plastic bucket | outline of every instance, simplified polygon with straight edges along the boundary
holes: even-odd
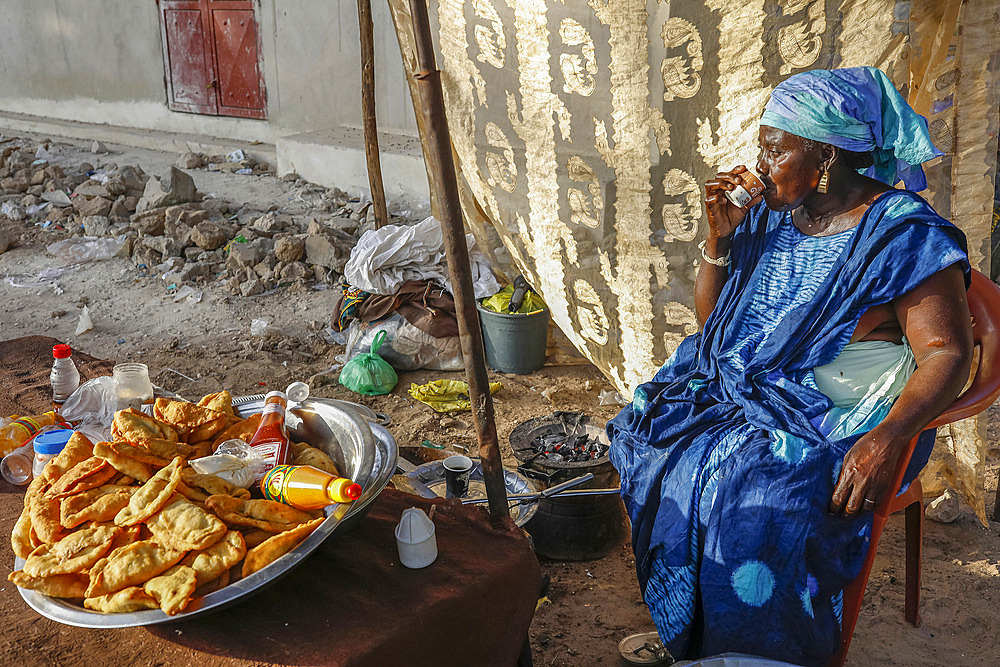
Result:
[[[484,342],[486,361],[491,368],[504,373],[525,374],[533,372],[541,368],[545,361],[549,318],[549,312],[547,308],[535,313],[526,314],[508,313],[499,313],[484,308],[477,302]]]

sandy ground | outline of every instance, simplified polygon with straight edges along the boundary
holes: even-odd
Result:
[[[448,444],[472,445],[475,438],[468,415],[442,417],[405,394],[410,384],[444,377],[462,379],[461,374],[433,372],[401,373],[398,387],[386,397],[358,397],[322,376],[343,348],[325,343],[318,332],[327,321],[336,296],[332,290],[285,291],[253,298],[231,297],[221,284],[206,288],[201,302],[174,302],[159,277],[145,275],[127,260],[113,259],[69,271],[51,285],[18,288],[0,281],[0,330],[4,339],[33,334],[50,335],[98,358],[148,363],[153,382],[191,398],[224,388],[236,394],[257,393],[314,377],[314,395],[358,400],[392,416],[391,430],[406,457],[417,462],[440,455],[418,445],[425,439]],[[1000,648],[994,637],[1000,605],[1000,523],[984,527],[969,512],[950,526],[927,522],[924,542],[922,624],[914,629],[903,620],[903,536],[901,516],[893,519],[882,539],[849,658],[852,665],[967,665],[1000,664]],[[529,633],[537,665],[619,664],[617,643],[624,635],[653,628],[637,588],[631,548],[626,543],[602,560],[572,563],[541,561],[551,583]],[[529,376],[490,375],[505,384],[496,399],[498,433],[505,448],[510,431],[522,421],[560,409],[584,410],[598,423],[613,417],[618,407],[599,405],[599,392],[611,387],[592,365],[548,366]],[[242,176],[196,170],[192,173],[200,190],[251,204],[257,208],[302,206],[294,185],[269,177]],[[99,651],[63,656],[46,653],[27,630],[39,619],[20,601],[9,584],[0,589],[0,612],[23,618],[24,637],[6,635],[0,643],[0,663],[62,664],[100,660]],[[50,232],[31,230],[21,245],[0,256],[0,275],[32,275],[56,262],[43,251]],[[115,154],[103,158],[123,164],[140,164],[148,173],[175,161],[175,155],[111,146]],[[223,664],[218,658],[187,650],[168,657],[146,655],[135,646],[136,664],[195,662]],[[74,333],[83,303],[88,304],[96,329],[76,337]],[[253,318],[266,318],[278,332],[262,338],[249,335]],[[65,158],[95,160],[85,146],[64,142]],[[987,502],[990,509],[996,489],[997,462],[993,459],[987,473]],[[1000,412],[990,411],[990,442],[996,442]],[[0,527],[9,531],[13,518]]]

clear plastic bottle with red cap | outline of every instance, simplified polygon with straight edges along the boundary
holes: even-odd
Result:
[[[247,442],[264,460],[264,464],[258,472],[257,482],[274,466],[290,464],[289,439],[285,423],[285,410],[287,406],[287,397],[283,392],[273,391],[266,394],[260,423],[255,433]]]
[[[53,405],[56,412],[60,411],[64,402],[78,387],[80,383],[80,375],[71,357],[72,351],[69,345],[63,344],[58,344],[53,347],[53,355],[54,361],[50,375],[50,379],[53,395]]]

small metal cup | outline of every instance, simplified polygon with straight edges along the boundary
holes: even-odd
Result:
[[[460,498],[465,496],[468,492],[473,463],[471,458],[461,455],[454,455],[447,458],[442,462],[445,470],[446,490],[446,497],[451,498],[456,497]]]

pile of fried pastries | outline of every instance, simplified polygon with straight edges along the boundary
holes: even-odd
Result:
[[[23,510],[10,536],[14,554],[25,560],[23,568],[8,575],[12,583],[53,597],[79,600],[86,609],[109,613],[158,608],[171,615],[184,611],[193,600],[257,572],[296,547],[324,520],[322,511],[305,512],[278,502],[251,498],[249,492],[213,475],[197,474],[186,461],[211,454],[223,441],[235,438],[249,440],[259,426],[260,414],[243,420],[234,413],[228,391],[206,396],[197,404],[160,398],[154,403],[154,418],[131,409],[115,413],[111,442],[92,443],[80,433],[75,433],[64,448],[27,487]],[[304,444],[292,444],[294,464],[309,464],[337,475],[335,464],[324,452]]]

